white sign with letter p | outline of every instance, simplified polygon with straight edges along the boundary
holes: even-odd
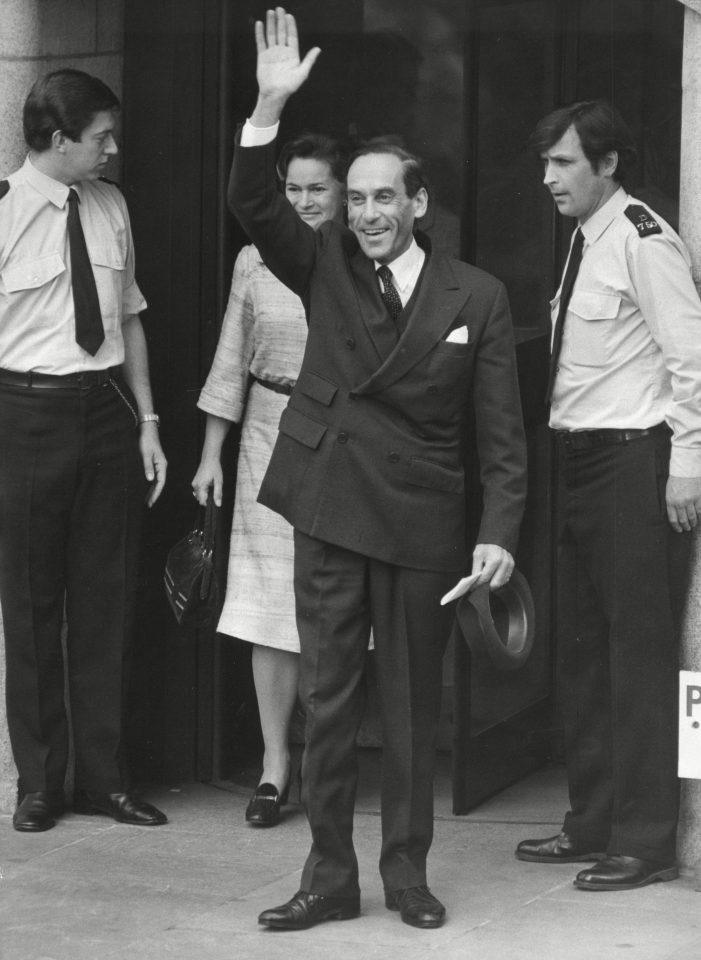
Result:
[[[701,672],[682,671],[680,673],[679,722],[679,761],[678,776],[684,778],[701,779]]]

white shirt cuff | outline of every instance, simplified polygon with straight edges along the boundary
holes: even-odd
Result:
[[[256,127],[247,119],[242,128],[240,143],[242,147],[262,146],[271,142],[276,138],[279,126],[279,122],[267,127]]]
[[[698,448],[688,448],[678,447],[673,444],[671,449],[670,468],[669,472],[671,476],[683,478],[694,478],[701,477],[701,450]]]

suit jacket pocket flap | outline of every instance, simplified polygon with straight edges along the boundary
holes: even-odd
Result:
[[[326,425],[311,419],[293,408],[287,407],[283,412],[280,420],[279,431],[287,436],[312,449],[317,449],[327,429]]]
[[[298,382],[298,388],[305,395],[321,403],[325,406],[330,406],[338,390],[337,385],[317,374],[307,371],[303,371],[300,375]]]
[[[407,480],[414,485],[456,493],[462,493],[464,489],[464,476],[462,471],[453,470],[435,462],[414,456],[409,459],[410,468],[407,473]]]

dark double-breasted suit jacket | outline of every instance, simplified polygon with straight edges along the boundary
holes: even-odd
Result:
[[[484,503],[477,541],[515,549],[525,495],[525,453],[510,315],[503,284],[475,267],[431,253],[426,239],[417,236],[428,255],[416,290],[403,315],[407,326],[399,340],[382,300],[373,262],[363,254],[353,233],[340,223],[326,223],[316,232],[303,222],[276,188],[273,166],[274,146],[237,148],[229,188],[229,203],[272,271],[304,301],[310,331],[300,375],[280,422],[279,436],[258,500],[284,516],[296,528],[312,536],[380,560],[417,569],[459,571],[466,567],[465,418],[474,415]],[[468,342],[448,341],[449,332],[465,327]]]
[[[368,624],[372,622],[383,742],[381,875],[388,891],[424,884],[433,823],[432,771],[441,692],[441,659],[450,626],[450,613],[437,602],[466,566],[465,420],[474,415],[484,498],[479,540],[514,550],[525,493],[525,456],[509,309],[503,286],[483,272],[428,252],[418,285],[400,317],[401,337],[384,307],[373,263],[363,254],[353,233],[340,223],[324,223],[317,232],[304,224],[275,186],[272,146],[236,150],[229,191],[229,203],[272,271],[303,299],[310,328],[299,378],[280,421],[279,436],[258,498],[313,540],[297,536],[295,579],[301,647],[300,689],[307,716],[302,790],[312,833],[312,847],[302,875],[301,889],[320,895],[357,896],[359,886],[352,837],[356,774],[354,752]],[[360,569],[365,587],[356,589]]]

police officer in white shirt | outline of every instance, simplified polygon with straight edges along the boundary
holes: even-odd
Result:
[[[165,814],[131,794],[124,756],[123,726],[128,668],[129,628],[135,588],[139,518],[145,494],[150,506],[160,494],[167,472],[150,390],[146,344],[139,314],[146,305],[134,277],[134,254],[126,203],[117,186],[101,179],[105,166],[117,150],[113,134],[120,101],[103,82],[80,71],[65,69],[49,74],[34,85],[24,106],[24,133],[30,152],[23,166],[0,183],[0,585],[6,649],[6,691],[8,726],[18,774],[18,805],[12,821],[16,831],[37,832],[51,828],[64,808],[63,790],[69,751],[61,634],[65,610],[67,625],[66,660],[75,763],[74,810],[102,814],[127,823],[152,826],[166,822]]]
[[[701,304],[691,276],[689,256],[681,240],[668,224],[624,190],[622,182],[636,158],[632,135],[616,110],[604,101],[588,101],[561,108],[541,120],[531,142],[544,165],[544,180],[560,213],[578,221],[563,282],[552,304],[554,331],[549,396],[559,472],[558,509],[558,613],[557,636],[571,808],[559,836],[522,842],[515,853],[519,859],[548,863],[595,861],[576,875],[575,886],[587,890],[621,890],[676,878],[675,841],[678,807],[676,764],[677,649],[673,614],[691,532],[701,513]]]

